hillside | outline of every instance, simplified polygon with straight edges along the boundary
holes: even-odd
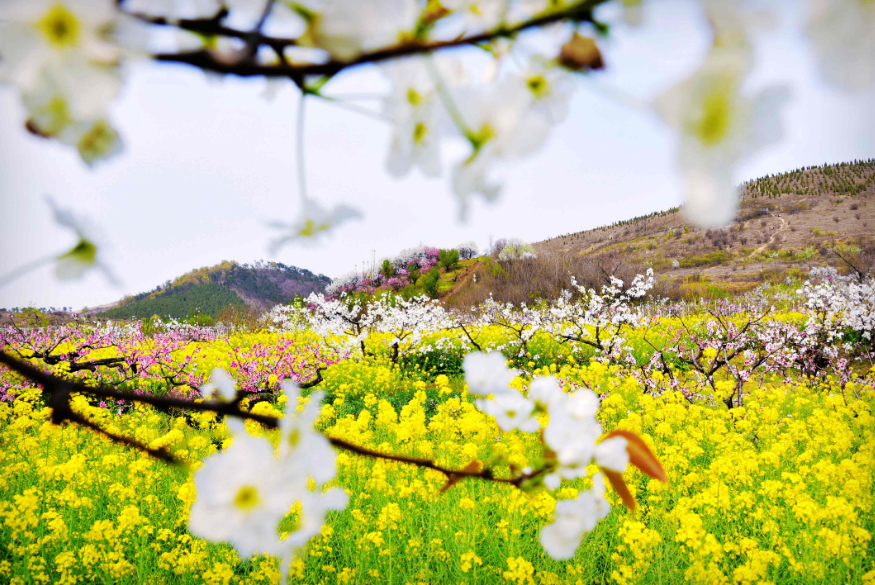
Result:
[[[189,272],[150,291],[126,297],[110,308],[102,308],[88,312],[112,319],[147,318],[156,315],[161,317],[184,318],[198,312],[217,319],[227,309],[263,311],[277,304],[290,302],[297,296],[307,296],[312,292],[321,292],[330,281],[327,276],[314,274],[308,270],[273,262],[257,262],[252,265],[226,261],[212,267],[204,267]]]
[[[875,160],[799,169],[750,181],[741,186],[742,201],[734,224],[719,230],[699,229],[689,224],[677,208],[638,217],[593,229],[567,234],[533,244],[539,258],[525,261],[500,262],[495,253],[464,266],[458,274],[448,275],[440,296],[448,305],[463,308],[483,300],[491,294],[498,301],[520,303],[558,295],[572,274],[586,286],[600,287],[612,273],[627,281],[652,266],[657,276],[657,293],[674,298],[720,298],[752,289],[764,281],[778,281],[790,276],[803,276],[815,266],[832,265],[845,272],[852,270],[845,260],[859,266],[870,267],[875,259]]]
[[[656,294],[677,299],[722,298],[753,289],[762,282],[804,276],[815,266],[832,265],[847,273],[854,264],[865,269],[875,261],[875,159],[805,168],[752,180],[742,185],[739,211],[733,224],[722,229],[701,229],[691,225],[677,208],[625,220],[608,226],[563,235],[531,244],[538,257],[511,261],[500,259],[499,250],[511,240],[504,240],[482,257],[469,248],[454,269],[438,268],[439,249],[424,247],[406,250],[388,260],[388,278],[373,268],[369,273],[350,273],[335,280],[327,291],[370,292],[392,291],[407,296],[427,293],[424,274],[434,268],[440,271],[432,293],[449,306],[465,309],[491,296],[500,302],[527,303],[543,298],[556,298],[568,285],[571,274],[586,287],[601,288],[613,274],[627,282],[652,267],[657,276]],[[412,281],[408,275],[411,263],[417,266],[417,280]]]
[[[649,266],[669,279],[683,283],[710,282],[731,291],[752,288],[766,276],[796,270],[807,271],[812,266],[826,263],[847,268],[832,250],[844,251],[852,257],[872,246],[875,232],[875,160],[800,169],[787,173],[768,176],[745,183],[741,188],[742,198],[737,218],[731,226],[717,230],[699,229],[688,223],[677,208],[590,230],[560,236],[534,244],[539,253],[594,258],[614,257],[626,264]]]

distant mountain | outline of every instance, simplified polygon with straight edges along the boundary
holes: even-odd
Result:
[[[273,262],[260,261],[253,264],[241,264],[231,261],[225,261],[215,266],[200,268],[189,272],[150,291],[127,297],[112,305],[93,309],[88,313],[112,319],[146,318],[156,315],[162,318],[185,318],[195,313],[208,315],[215,319],[228,307],[249,308],[261,311],[278,304],[290,303],[296,296],[306,297],[313,292],[322,292],[332,279],[320,274],[315,274],[308,270]]]

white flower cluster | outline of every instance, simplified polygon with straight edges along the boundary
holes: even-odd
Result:
[[[818,284],[808,279],[797,292],[803,296],[805,305],[809,313],[808,328],[816,332],[821,332],[827,342],[832,343],[848,333],[855,333],[870,341],[875,339],[875,278],[870,277],[861,281],[846,277],[839,276],[834,270],[830,272],[817,272],[812,275],[822,279]]]
[[[332,280],[326,288],[324,292],[327,296],[332,296],[342,290],[354,288],[364,281],[364,277],[360,271],[352,270]]]
[[[653,287],[655,283],[653,269],[648,269],[645,275],[637,274],[627,290],[623,288],[625,282],[612,276],[609,285],[603,286],[600,293],[577,284],[576,279],[571,279],[572,288],[577,292],[576,296],[566,289],[549,308],[544,322],[546,331],[561,341],[571,341],[588,345],[604,355],[612,355],[616,357],[624,342],[622,332],[624,328],[637,326],[643,318],[640,308],[634,306],[633,301],[643,298]]]
[[[537,254],[531,245],[517,238],[511,238],[507,240],[505,247],[499,253],[499,260],[506,261],[523,260],[537,258]]]
[[[342,351],[357,350],[367,355],[366,343],[385,342],[395,359],[413,351],[423,352],[453,346],[466,350],[479,349],[519,356],[528,353],[528,344],[539,331],[550,335],[560,343],[569,345],[569,353],[577,352],[584,345],[596,350],[598,356],[618,358],[624,347],[623,329],[640,324],[643,317],[641,308],[635,304],[654,287],[653,270],[648,270],[646,274],[636,276],[626,289],[622,280],[614,278],[598,292],[579,285],[571,278],[571,290],[565,290],[558,299],[531,306],[498,303],[491,297],[473,308],[469,314],[447,310],[438,302],[423,295],[406,300],[386,294],[365,301],[356,296],[343,294],[331,300],[322,294],[312,294],[302,306],[277,306],[265,318],[272,330],[295,331],[309,329],[328,339]],[[501,328],[511,340],[503,343],[493,336],[480,336],[483,329],[490,326]],[[428,334],[444,331],[439,339],[423,344]],[[338,291],[346,283],[352,283],[351,279],[336,279]],[[390,334],[380,338],[372,333]]]
[[[620,436],[600,441],[602,429],[596,418],[599,397],[586,388],[570,394],[563,391],[555,377],[537,377],[530,383],[527,397],[510,385],[517,374],[507,367],[504,356],[496,351],[488,354],[473,352],[464,357],[463,367],[469,391],[484,398],[477,401],[477,405],[496,420],[499,427],[505,431],[537,432],[543,427],[538,415],[547,414],[550,420],[543,429],[543,441],[555,455],[548,462],[548,472],[542,480],[549,489],[558,488],[564,478],[569,480],[586,476],[588,465],[595,464],[603,469],[623,473],[630,462],[626,439]],[[584,534],[592,529],[611,509],[604,495],[604,483],[600,475],[595,475],[593,490],[581,493],[575,501],[558,503],[554,522],[542,529],[540,541],[549,555],[557,559],[572,558]]]
[[[479,254],[479,249],[477,245],[474,241],[467,241],[459,244],[455,247],[459,252],[461,260],[476,258]]]
[[[121,75],[118,65],[123,53],[107,32],[113,30],[117,14],[113,2],[102,0],[68,0],[61,2],[42,0],[4,0],[0,5],[0,81],[14,85],[19,91],[28,115],[27,127],[33,133],[55,139],[78,150],[83,160],[88,164],[118,152],[121,147],[119,137],[107,120],[107,110],[120,91]]]
[[[303,408],[299,408],[299,389],[293,382],[285,381],[282,386],[290,409],[280,423],[281,439],[277,452],[266,437],[252,437],[236,419],[228,421],[233,433],[232,445],[220,453],[210,456],[196,472],[194,477],[197,497],[191,509],[188,526],[194,535],[213,541],[224,541],[234,546],[241,558],[245,560],[256,554],[269,554],[279,556],[284,574],[295,554],[311,538],[320,532],[327,512],[346,507],[347,494],[338,487],[323,491],[322,486],[334,478],[336,471],[336,454],[326,438],[313,429],[313,424],[319,414],[321,393],[315,392]],[[215,370],[212,382],[200,390],[205,396],[217,391],[221,398],[230,402],[236,394],[233,379],[222,370]],[[282,520],[291,514],[296,514],[295,530],[288,534],[280,534],[279,527]],[[309,488],[311,479],[316,484],[315,492]]]
[[[420,344],[426,334],[454,328],[456,320],[439,302],[423,295],[406,300],[389,294],[379,295],[368,301],[352,296],[341,294],[337,299],[327,299],[324,294],[313,293],[306,300],[303,306],[284,306],[274,308],[267,318],[273,325],[274,330],[295,331],[305,329],[311,330],[344,351],[359,350],[364,354],[368,353],[364,342],[380,339],[390,348],[394,361]]]

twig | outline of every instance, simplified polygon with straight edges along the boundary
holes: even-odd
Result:
[[[41,385],[50,394],[49,403],[52,408],[52,424],[60,425],[68,421],[78,424],[119,444],[134,448],[160,460],[175,464],[181,463],[164,449],[155,449],[128,437],[116,434],[105,429],[72,410],[70,399],[73,392],[105,398],[113,398],[141,402],[160,407],[177,407],[185,409],[211,412],[256,421],[270,428],[278,428],[279,418],[253,414],[242,410],[238,406],[245,395],[240,392],[232,403],[206,402],[200,403],[178,399],[135,394],[101,386],[91,387],[43,372],[24,362],[14,358],[4,352],[0,352],[0,362],[20,374]],[[359,446],[339,438],[328,437],[329,442],[334,446],[362,456],[388,460],[434,470],[449,478],[444,490],[464,478],[476,478],[513,485],[518,488],[525,482],[547,472],[546,468],[508,478],[495,478],[491,468],[479,469],[477,464],[473,463],[461,470],[446,468],[430,460],[383,453]],[[311,387],[322,380],[321,371],[325,368],[318,368],[316,379],[298,386],[305,388]]]
[[[362,456],[387,460],[414,465],[421,468],[430,469],[443,474],[455,483],[460,478],[475,478],[513,485],[518,488],[526,481],[544,473],[543,469],[528,474],[524,473],[511,478],[498,478],[494,476],[491,468],[485,468],[478,470],[465,469],[461,470],[446,468],[430,460],[383,453],[360,446],[338,438],[328,437],[329,442],[335,446]]]
[[[235,404],[211,401],[199,402],[169,397],[164,397],[121,391],[112,388],[101,386],[90,386],[76,382],[72,382],[41,371],[26,363],[18,360],[4,352],[0,352],[0,362],[8,367],[42,386],[48,392],[54,396],[57,392],[76,392],[102,398],[128,400],[165,408],[180,408],[204,412],[212,412],[255,421],[272,428],[278,428],[278,419],[271,417],[255,414],[241,410]]]
[[[297,82],[305,76],[314,75],[332,76],[343,70],[365,64],[376,63],[413,55],[429,54],[446,49],[488,43],[500,38],[512,37],[528,29],[538,28],[561,21],[592,22],[592,10],[607,0],[584,0],[562,10],[543,15],[511,26],[502,26],[487,32],[443,41],[425,42],[416,41],[403,43],[361,55],[349,61],[330,60],[324,63],[315,63],[299,65],[289,65],[283,58],[283,49],[297,44],[297,39],[278,39],[226,28],[221,25],[221,17],[199,21],[178,21],[177,26],[190,31],[221,36],[229,36],[249,41],[255,39],[258,43],[273,48],[280,57],[281,63],[272,65],[244,62],[229,63],[216,58],[211,52],[205,49],[191,52],[158,54],[153,56],[157,61],[187,64],[209,71],[222,74],[232,74],[245,77],[255,76],[291,78]],[[140,15],[133,15],[150,24],[171,25],[166,19],[144,17]]]

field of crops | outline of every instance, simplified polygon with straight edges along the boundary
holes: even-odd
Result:
[[[287,569],[292,583],[730,583],[875,583],[875,372],[870,323],[852,316],[861,304],[873,300],[847,283],[805,284],[713,307],[642,304],[628,289],[585,293],[544,307],[481,307],[471,316],[451,315],[432,303],[379,305],[380,301],[311,299],[310,306],[278,310],[262,331],[236,331],[224,336],[210,330],[169,326],[146,332],[141,325],[96,328],[83,324],[7,328],[0,343],[6,351],[67,379],[201,400],[214,367],[226,370],[245,397],[241,407],[257,414],[282,417],[284,412],[313,412],[319,432],[375,451],[430,460],[445,468],[462,470],[474,462],[502,478],[551,465],[543,431],[507,430],[507,411],[496,414],[475,396],[467,354],[500,350],[514,374],[508,388],[534,405],[536,381],[553,376],[567,396],[592,391],[600,397],[597,419],[605,433],[621,428],[640,435],[664,467],[668,482],[660,482],[629,466],[623,477],[638,505],[630,512],[609,485],[610,513],[585,534],[571,559],[557,560],[541,534],[558,514],[557,503],[589,494],[599,470],[593,459],[585,476],[566,479],[552,489],[540,480],[524,487],[476,478],[462,479],[443,492],[448,476],[438,471],[337,449],[336,465],[322,489],[339,488],[346,492],[345,505],[323,505],[313,526],[304,501],[296,503],[279,527],[282,535],[310,532]],[[75,425],[54,426],[49,396],[6,368],[0,416],[0,581],[17,583],[278,583],[283,571],[275,555],[241,554],[231,545],[192,535],[188,516],[200,497],[194,482],[204,460],[221,457],[246,434],[279,443],[281,432],[247,420],[244,430],[212,412],[192,412],[74,394],[72,409],[94,424],[175,456],[186,464],[172,466]],[[284,377],[306,386],[300,399],[281,391]],[[529,418],[545,429],[559,413],[534,410]],[[351,319],[330,321],[335,314],[371,315],[350,331]]]

